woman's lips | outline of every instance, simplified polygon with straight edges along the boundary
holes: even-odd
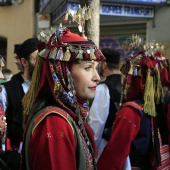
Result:
[[[96,90],[96,86],[92,86],[94,87],[90,87],[88,88],[95,91]]]

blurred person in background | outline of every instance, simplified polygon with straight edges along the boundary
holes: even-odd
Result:
[[[36,47],[37,43],[39,42],[37,38],[29,38],[23,42],[17,51],[17,55],[21,62],[22,66],[23,69],[21,74],[22,80],[20,81],[17,79],[12,79],[2,85],[0,95],[0,103],[2,107],[2,108],[6,115],[7,127],[7,137],[9,140],[9,142],[7,142],[6,150],[12,150],[12,152],[6,152],[6,156],[4,156],[4,160],[6,160],[7,164],[11,166],[13,170],[19,168],[20,156],[19,152],[20,153],[22,148],[23,132],[23,112],[22,99],[26,92],[27,92],[30,85],[33,71],[36,60],[36,56],[38,51]],[[11,159],[11,155],[13,155],[12,157]]]

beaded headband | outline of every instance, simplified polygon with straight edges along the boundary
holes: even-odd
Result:
[[[88,60],[95,60],[99,61],[104,59],[104,57],[102,53],[94,44],[91,40],[87,40],[87,39],[76,34],[71,33],[69,29],[65,27],[63,29],[61,26],[58,30],[54,31],[51,36],[42,31],[40,33],[40,41],[45,40],[45,42],[38,45],[39,52],[39,56],[45,59],[59,61],[63,61],[67,62],[71,61]]]

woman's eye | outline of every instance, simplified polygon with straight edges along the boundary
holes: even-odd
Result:
[[[87,66],[86,65],[85,70],[87,70],[87,71],[91,69],[91,66]]]

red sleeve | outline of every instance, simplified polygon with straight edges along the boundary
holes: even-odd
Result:
[[[139,112],[135,109],[131,107],[124,107],[126,108],[122,108],[118,113],[117,116],[113,125],[112,134],[111,138],[104,149],[99,159],[97,164],[98,170],[107,170],[105,169],[114,170],[122,170],[123,165],[128,155],[129,155],[131,143],[136,136],[139,130],[140,124],[140,116]]]
[[[59,116],[53,115],[49,115],[37,126],[32,135],[29,145],[29,156],[32,167],[32,169],[39,170],[44,170],[42,169],[51,170],[76,170],[76,159],[75,154],[76,146],[75,139],[73,131],[70,126],[66,120]]]

